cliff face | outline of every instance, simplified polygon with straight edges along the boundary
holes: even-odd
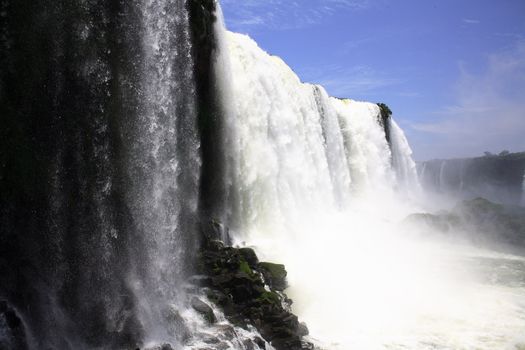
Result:
[[[378,117],[378,121],[383,128],[384,130],[386,139],[389,144],[391,143],[391,139],[389,123],[389,119],[390,119],[392,115],[392,111],[390,109],[386,104],[382,103],[378,103],[378,105],[380,109],[380,114]]]
[[[482,157],[464,159],[436,160],[419,163],[418,168],[419,177],[424,188],[438,193],[466,199],[478,197],[483,197],[499,203],[517,205],[522,204],[524,192],[523,186],[525,171],[525,153],[512,153],[514,154],[489,155]]]

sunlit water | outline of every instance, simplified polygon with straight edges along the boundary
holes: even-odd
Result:
[[[253,241],[266,258],[285,262],[289,273],[289,293],[295,302],[294,311],[308,324],[312,337],[324,349],[519,349],[519,344],[525,343],[525,261],[523,257],[492,252],[450,242],[445,242],[403,232],[395,222],[388,220],[377,220],[365,210],[351,210],[345,213],[330,217],[328,225],[303,227],[300,239],[278,238]]]

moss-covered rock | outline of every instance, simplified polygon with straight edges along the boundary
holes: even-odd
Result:
[[[298,321],[297,317],[290,312],[291,300],[282,292],[286,286],[286,271],[284,265],[265,262],[259,262],[255,252],[249,248],[236,248],[226,245],[221,241],[217,239],[215,234],[203,231],[203,239],[199,262],[200,273],[207,277],[199,279],[206,292],[207,298],[221,308],[228,319],[234,324],[241,327],[253,326],[258,330],[265,340],[272,344],[277,350],[290,350],[313,349],[313,345],[302,339],[308,332],[306,326]]]
[[[279,291],[284,291],[287,287],[287,283],[286,279],[287,273],[284,265],[280,264],[276,264],[268,262],[262,262],[258,264],[266,281],[275,289]]]
[[[388,120],[392,117],[392,112],[390,108],[384,103],[377,103],[378,106],[380,110],[380,115],[379,113],[378,120],[379,124],[383,127],[385,133],[385,137],[388,143],[390,144],[390,129]]]

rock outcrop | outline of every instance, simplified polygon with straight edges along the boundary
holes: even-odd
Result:
[[[206,287],[207,298],[221,308],[228,319],[234,324],[241,327],[253,326],[258,330],[265,340],[278,350],[291,350],[314,349],[313,345],[302,338],[308,334],[308,328],[289,310],[292,302],[283,292],[287,286],[286,281],[286,271],[284,265],[259,261],[254,251],[249,248],[237,248],[226,245],[218,239],[217,228],[218,223],[212,223],[204,234],[200,256],[199,272],[207,277],[201,280],[202,287]]]
[[[455,237],[466,238],[476,243],[483,245],[497,243],[514,247],[521,250],[525,249],[525,208],[514,206],[506,206],[494,203],[484,198],[474,198],[476,199],[463,201],[459,203],[450,211],[445,211],[434,214],[424,213],[413,214],[406,218],[404,223],[419,228],[423,225],[430,228],[435,232]]]

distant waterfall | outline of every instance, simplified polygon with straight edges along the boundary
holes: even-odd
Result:
[[[523,172],[525,171],[525,157],[523,153],[513,153],[506,155],[497,155],[471,158],[450,159],[446,160],[438,159],[419,163],[419,178],[423,190],[428,191],[441,197],[445,200],[457,201],[463,199],[470,199],[481,197],[500,203],[514,205],[518,205],[522,199]]]

